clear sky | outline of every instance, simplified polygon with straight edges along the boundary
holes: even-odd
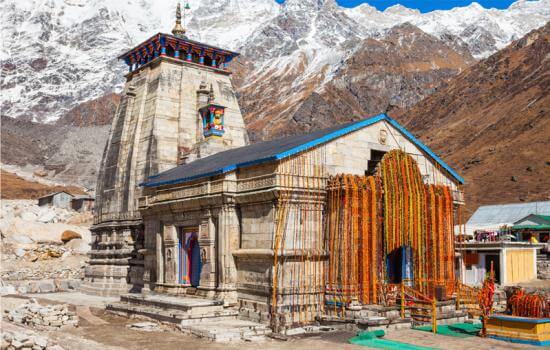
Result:
[[[427,12],[440,9],[449,9],[460,6],[466,6],[473,2],[472,0],[365,0],[336,0],[340,5],[346,7],[354,7],[362,3],[366,2],[372,6],[376,7],[379,10],[383,10],[390,6],[397,4],[400,4],[409,8],[418,9],[422,12]],[[514,2],[514,0],[476,0],[479,4],[486,8],[493,8],[504,9]],[[280,3],[284,3],[284,0],[276,0]]]

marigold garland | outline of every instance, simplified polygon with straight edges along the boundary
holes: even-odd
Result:
[[[416,162],[411,156],[400,150],[396,150],[388,152],[382,159],[376,176],[363,177],[348,175],[338,175],[330,179],[328,189],[328,214],[327,223],[329,251],[328,288],[334,304],[334,312],[337,304],[341,306],[355,299],[365,304],[378,302],[377,287],[378,283],[387,279],[385,256],[404,246],[410,246],[413,253],[413,282],[414,288],[429,295],[433,293],[436,286],[443,286],[448,297],[454,290],[454,239],[453,230],[454,224],[453,201],[450,187],[442,185],[426,185]]]

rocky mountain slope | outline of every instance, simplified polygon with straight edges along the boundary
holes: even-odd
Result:
[[[51,186],[41,183],[27,180],[15,174],[2,170],[0,174],[0,186],[2,190],[0,194],[0,198],[5,199],[37,199],[50,193],[61,191],[65,191],[75,195],[83,195],[88,194],[80,188],[75,186]]]
[[[470,212],[482,204],[540,200],[550,199],[550,100],[550,23],[530,33],[501,51],[469,68],[449,82],[448,86],[423,100],[399,118],[412,132],[416,134],[462,174],[466,181],[466,199]]]
[[[36,172],[48,178],[63,183],[84,186],[89,189],[94,189],[101,156],[107,140],[109,125],[82,127],[44,124],[32,122],[27,120],[2,117],[0,138],[2,163],[15,165],[31,173]]]
[[[241,64],[246,68],[247,81],[236,79],[237,87],[242,88],[241,101],[247,100],[246,92],[249,86],[268,79],[275,83],[286,80],[292,82],[276,101],[294,111],[300,108],[299,104],[313,93],[322,94],[325,85],[340,68],[340,64],[352,56],[358,43],[367,38],[383,39],[394,26],[409,22],[460,51],[465,49],[477,57],[483,57],[532,29],[540,26],[550,19],[550,0],[530,1],[519,1],[506,10],[485,9],[476,4],[447,11],[436,11],[424,14],[397,5],[381,12],[365,5],[350,9],[338,6],[334,0],[287,0],[282,6],[273,0],[190,0],[192,11],[185,17],[191,38],[241,51],[249,60]],[[2,11],[0,24],[3,38],[1,88],[3,92],[0,102],[2,115],[38,121],[54,121],[79,104],[111,93],[122,85],[125,68],[115,57],[122,51],[138,43],[158,31],[169,32],[173,24],[174,0],[145,1],[71,0],[1,0]],[[265,105],[251,110],[249,105],[245,112],[250,116],[262,111]],[[279,119],[286,112],[284,108],[269,119]],[[300,92],[297,98],[292,96],[295,90]]]
[[[341,8],[334,0],[286,0],[282,6],[273,0],[193,0],[185,20],[190,38],[240,51],[243,55],[232,64],[234,85],[253,141],[316,129],[393,108],[402,111],[446,86],[454,76],[464,71],[478,59],[486,56],[550,20],[550,0],[518,1],[505,10],[485,9],[476,4],[447,11],[436,11],[424,14],[397,5],[381,12],[365,4],[352,9]],[[58,180],[93,187],[112,115],[120,98],[116,93],[123,83],[126,68],[115,59],[119,53],[159,31],[170,32],[174,16],[174,0],[128,2],[100,0],[0,0],[3,39],[0,106],[2,113],[2,162],[45,173]],[[484,76],[483,88],[492,87],[489,76]],[[419,105],[411,115],[418,114],[430,105]],[[451,162],[461,162],[463,158],[458,154]],[[478,78],[474,73],[470,78],[472,83]],[[422,133],[419,123],[414,131]]]
[[[250,137],[254,140],[265,139],[327,127],[336,122],[344,122],[385,111],[389,106],[406,109],[433,92],[437,87],[463,70],[475,61],[469,53],[460,53],[445,43],[410,24],[406,23],[392,28],[383,38],[377,40],[368,38],[358,42],[349,57],[342,61],[332,73],[329,81],[323,81],[325,75],[311,76],[308,82],[300,87],[294,86],[293,73],[286,74],[284,81],[277,76],[267,76],[257,81],[261,88],[259,90],[254,83],[240,90],[247,98],[243,102]],[[291,100],[291,103],[272,104],[268,102],[275,96],[280,100]]]

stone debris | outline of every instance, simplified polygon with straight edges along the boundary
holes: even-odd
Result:
[[[31,268],[22,268],[18,270],[13,270],[3,271],[0,276],[0,279],[7,281],[39,280],[48,279],[80,279],[83,275],[85,264],[84,262],[78,266],[70,267],[61,267],[58,269],[51,271],[45,271],[38,268],[33,269]],[[5,261],[2,263],[6,263]]]
[[[79,213],[69,210],[53,207],[39,207],[36,201],[24,200],[3,200],[0,204],[0,231],[2,239],[0,259],[0,291],[0,295],[32,293],[45,293],[74,290],[79,287],[80,282],[74,282],[83,278],[87,259],[87,254],[90,250],[91,233],[88,228],[91,223],[92,217],[90,213]],[[79,222],[78,226],[72,222]]]
[[[21,349],[30,350],[64,350],[60,345],[51,344],[50,340],[46,337],[29,333],[25,333],[12,331],[3,332],[0,349],[3,350],[17,350]]]
[[[57,330],[66,327],[78,327],[78,316],[73,312],[68,310],[68,304],[51,305],[43,306],[39,304],[33,298],[27,303],[22,305],[8,312],[8,320],[15,323],[26,325],[39,329],[52,330]]]
[[[138,323],[127,325],[127,328],[142,331],[150,332],[154,331],[158,331],[161,329],[160,328],[159,324],[152,322],[142,322]]]

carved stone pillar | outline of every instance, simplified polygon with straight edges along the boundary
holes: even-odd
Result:
[[[157,236],[159,229],[159,221],[148,219],[150,220],[145,220],[144,239],[144,247],[137,252],[143,256],[144,261],[143,282],[143,286],[142,293],[145,294],[149,293],[154,288],[153,286],[157,279],[157,246]]]
[[[164,257],[165,261],[164,282],[168,284],[178,284],[178,253],[178,243],[177,230],[175,226],[171,225],[164,225]]]
[[[215,245],[216,239],[215,225],[214,225],[210,209],[207,209],[203,214],[199,228],[199,233],[198,242],[200,247],[202,267],[200,279],[200,284],[199,289],[202,289],[210,291],[215,291],[217,280],[217,261]]]
[[[236,304],[237,300],[236,281],[237,283],[237,273],[235,259],[232,252],[239,248],[239,224],[235,204],[231,203],[227,203],[222,206],[218,219],[218,227],[219,261],[220,270],[219,273],[219,279],[220,283],[218,288],[223,296],[225,304],[229,305]]]
[[[165,259],[164,252],[164,234],[162,229],[160,229],[164,227],[159,224],[155,232],[156,250],[155,248],[156,254],[156,269],[157,283],[161,284],[164,283],[164,263]]]

